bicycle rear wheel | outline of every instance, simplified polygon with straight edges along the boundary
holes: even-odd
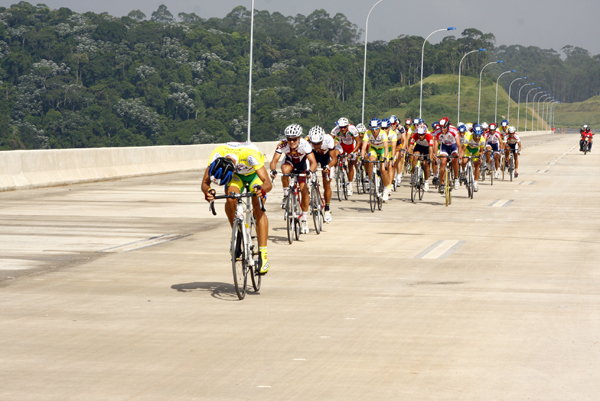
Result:
[[[240,300],[244,299],[246,291],[247,277],[247,266],[242,228],[242,223],[239,219],[235,219],[233,225],[232,232],[231,249],[232,269],[233,273],[234,285],[237,295]]]
[[[468,197],[472,199],[474,190],[473,177],[472,170],[471,166],[467,166],[466,173],[465,171],[466,177],[467,184],[466,182],[466,184],[468,193]]]
[[[287,232],[288,240],[289,244],[292,244],[294,239],[295,223],[295,219],[294,212],[295,210],[294,205],[295,197],[291,188],[287,200],[286,209],[286,213],[287,219],[286,217]]]
[[[260,290],[261,282],[261,277],[263,277],[259,274],[260,264],[260,254],[258,241],[257,234],[257,228],[254,216],[251,216],[251,238],[252,244],[251,248],[252,252],[252,258],[254,261],[254,268],[249,271],[251,278],[253,288],[256,293]]]

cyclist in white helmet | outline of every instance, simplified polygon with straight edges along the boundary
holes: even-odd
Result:
[[[297,173],[299,174],[310,172],[311,179],[316,179],[315,172],[317,168],[317,163],[310,144],[305,139],[301,138],[303,131],[301,126],[297,124],[292,124],[285,128],[286,140],[279,143],[270,164],[271,176],[274,178],[277,173],[276,168],[282,154],[286,154],[280,167],[283,174]],[[301,208],[303,212],[301,218],[301,232],[305,234],[309,233],[307,216],[310,200],[309,192],[305,177],[302,177],[298,180],[301,193]],[[284,209],[289,191],[289,178],[281,176],[284,195],[282,203]]]
[[[342,150],[342,154],[348,154],[348,177],[350,185],[348,186],[347,193],[348,197],[353,194],[352,181],[353,183],[355,169],[362,143],[361,132],[354,125],[350,124],[347,118],[343,117],[337,121],[337,125],[331,132],[331,134],[341,146]]]
[[[337,156],[342,150],[340,145],[336,145],[333,137],[325,132],[323,128],[319,126],[315,126],[309,130],[308,139],[312,146],[314,155],[317,162],[322,168],[325,208],[324,219],[325,223],[330,223],[332,219],[330,208],[330,203],[332,194],[331,183],[334,174],[334,170],[337,163]]]

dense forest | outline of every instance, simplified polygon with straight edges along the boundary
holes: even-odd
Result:
[[[149,17],[136,9],[124,17],[91,13],[77,14],[66,8],[52,10],[43,4],[33,5],[23,1],[8,8],[0,7],[0,150],[211,143],[216,141],[243,140],[247,129],[250,11],[240,6],[223,18],[204,19],[194,14],[181,13],[175,18],[163,4]],[[359,121],[362,92],[363,56],[362,31],[341,13],[331,16],[322,9],[311,14],[288,17],[276,12],[256,11],[253,80],[252,134],[255,141],[275,139],[286,125],[293,121],[309,126],[317,123],[329,128],[341,114]],[[514,69],[565,102],[581,101],[600,93],[600,56],[591,56],[585,49],[569,46],[562,49],[563,59],[556,51],[515,45],[495,47],[494,34],[466,28],[459,37],[447,36],[440,43],[426,46],[424,74],[457,74],[459,61],[466,52],[483,47],[489,50],[466,57],[462,74],[477,76],[485,63],[499,58],[505,60],[504,67]],[[367,118],[419,97],[419,80],[422,37],[402,35],[388,42],[376,41],[368,44]],[[490,83],[504,69],[486,69]],[[435,85],[425,85],[424,98],[435,93]],[[506,86],[511,81],[502,78],[501,83]]]

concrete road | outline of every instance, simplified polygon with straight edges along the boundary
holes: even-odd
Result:
[[[451,207],[442,206],[443,197],[430,191],[421,203],[411,204],[405,183],[380,212],[370,213],[365,195],[332,204],[334,220],[319,237],[312,232],[288,246],[279,202],[282,185],[277,186],[268,208],[271,224],[269,254],[272,267],[259,294],[249,293],[244,301],[238,301],[233,289],[228,250],[230,231],[221,206],[217,217],[211,216],[199,190],[199,172],[0,194],[0,400],[511,400],[599,400],[600,388],[600,220],[600,150],[584,156],[578,152],[576,135],[551,135],[526,138],[519,178],[512,182],[482,183],[473,200],[467,199],[464,187],[455,193]]]

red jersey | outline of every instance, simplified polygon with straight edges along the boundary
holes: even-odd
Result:
[[[418,134],[416,133],[412,135],[410,142],[412,144],[416,144],[420,146],[424,146],[427,147],[432,146],[433,148],[433,138],[432,134],[428,133],[426,133],[425,137],[422,139],[420,139]]]
[[[437,141],[447,146],[454,145],[452,144],[457,144],[457,145],[461,143],[460,135],[458,131],[454,126],[450,125],[447,133],[443,135],[441,128],[437,128],[434,132],[433,135]]]

